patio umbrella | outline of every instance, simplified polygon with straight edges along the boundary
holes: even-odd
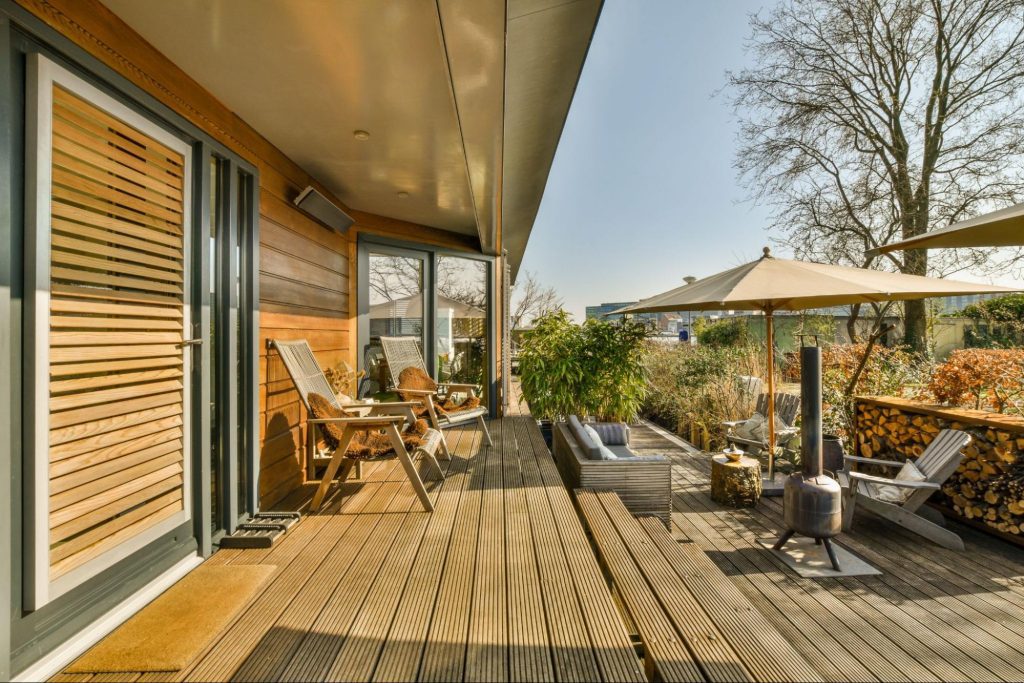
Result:
[[[946,248],[1024,246],[1024,204],[1018,204],[1013,206],[970,219],[899,242],[882,246],[868,251],[869,254],[877,255],[894,251],[917,248]]]
[[[993,286],[849,267],[775,258],[766,246],[760,259],[674,289],[612,312],[616,314],[651,312],[733,309],[763,311],[766,317],[767,371],[768,390],[769,478],[774,474],[775,425],[774,386],[774,335],[773,314],[777,311],[794,311],[844,305],[984,293],[1009,293],[1017,290]]]

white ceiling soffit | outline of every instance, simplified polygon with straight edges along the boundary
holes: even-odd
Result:
[[[518,271],[543,194],[549,172],[601,9],[601,0],[508,0],[506,51],[505,115],[501,221],[502,245],[508,252],[514,278]]]
[[[518,268],[600,6],[599,0],[435,0],[175,0],[103,0],[111,10],[165,55],[352,208],[477,237],[484,253],[498,253],[498,229]],[[370,132],[366,141],[354,137],[357,130]]]

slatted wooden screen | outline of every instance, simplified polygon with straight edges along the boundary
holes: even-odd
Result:
[[[186,370],[183,332],[186,328],[185,156],[54,82],[51,118],[48,358],[49,375],[48,456],[49,578],[52,582],[185,511]]]

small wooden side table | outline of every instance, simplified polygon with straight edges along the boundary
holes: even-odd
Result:
[[[712,457],[711,478],[711,499],[720,504],[736,508],[755,507],[762,493],[762,483],[760,462],[753,458],[744,456],[734,462],[729,460],[725,455],[720,454]]]

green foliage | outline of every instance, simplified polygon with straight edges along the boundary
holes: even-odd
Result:
[[[648,330],[646,325],[631,321],[614,323],[604,320],[589,319],[585,322],[582,329],[583,342],[583,364],[586,378],[584,393],[588,413],[603,421],[630,422],[636,418],[646,394],[646,380],[643,359],[643,351]]]
[[[724,319],[704,324],[699,327],[698,337],[699,343],[714,347],[742,347],[750,344],[750,335],[746,320],[741,318],[734,319]]]
[[[972,319],[974,325],[965,330],[965,341],[969,347],[984,348],[1007,348],[1024,344],[1024,294],[1013,294],[984,301],[965,307],[959,315]]]
[[[723,347],[649,343],[644,358],[647,371],[648,391],[644,406],[645,414],[673,428],[678,433],[709,449],[723,445],[719,426],[722,421],[746,419],[753,414],[757,396],[745,388],[739,377],[764,375],[764,351],[755,345]]]
[[[628,321],[614,323],[603,320],[589,320],[582,326],[573,323],[566,312],[558,311],[543,316],[536,321],[534,329],[524,332],[520,343],[519,364],[522,392],[534,416],[543,419],[555,419],[573,414],[595,416],[602,420],[615,421],[631,421],[639,411],[646,389],[642,351],[646,334],[645,325]]]
[[[537,318],[533,329],[523,332],[519,346],[519,370],[523,397],[529,404],[532,414],[539,419],[555,419],[580,412],[582,402],[584,371],[581,361],[583,342],[581,328],[572,322],[567,312],[560,310]]]

